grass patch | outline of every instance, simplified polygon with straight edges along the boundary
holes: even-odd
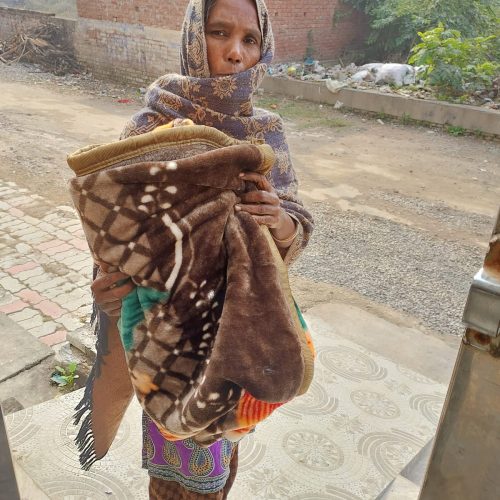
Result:
[[[264,95],[255,99],[255,106],[263,108],[278,114],[284,119],[293,120],[300,129],[307,129],[319,127],[326,128],[335,128],[344,127],[350,125],[347,121],[339,117],[339,113],[332,106],[326,105],[320,105],[305,101],[288,99],[284,97],[268,96]]]
[[[466,130],[462,127],[458,126],[453,126],[449,125],[446,129],[447,133],[456,137],[460,136],[464,136],[466,134]]]

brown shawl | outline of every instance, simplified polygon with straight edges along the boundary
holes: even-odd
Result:
[[[268,172],[276,159],[270,146],[238,142],[213,128],[193,126],[163,129],[104,146],[86,148],[69,157],[68,162],[78,176],[71,181],[71,194],[80,217],[94,259],[114,267],[131,276],[137,287],[123,302],[120,331],[132,383],[139,401],[167,439],[193,438],[203,446],[221,438],[238,439],[279,406],[307,390],[312,378],[312,353],[289,288],[286,268],[267,228],[259,226],[248,213],[234,211],[237,195],[247,187],[237,176],[242,171]],[[118,372],[113,379],[97,378],[93,381],[92,417],[80,438],[84,466],[103,456],[111,443],[130,396],[130,387],[120,381]],[[106,358],[116,367],[116,357],[124,356],[118,346]],[[94,422],[107,423],[102,427],[95,426]]]

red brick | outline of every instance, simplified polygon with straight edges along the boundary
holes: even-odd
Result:
[[[59,330],[55,332],[55,333],[44,336],[39,339],[40,340],[44,343],[49,346],[52,346],[63,342],[67,340],[66,339],[67,334],[66,330]]]
[[[335,12],[346,12],[346,8],[340,0],[266,0],[276,39],[276,60],[303,60],[308,46],[308,34],[312,29],[314,58],[332,60],[339,56],[345,49],[361,43],[367,31],[367,20],[363,15],[356,13],[346,17],[342,16],[334,23]],[[77,0],[78,14],[83,18],[156,27],[180,31],[188,0]],[[87,36],[97,40],[97,28]]]

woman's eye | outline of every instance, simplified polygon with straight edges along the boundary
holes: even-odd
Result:
[[[255,44],[257,43],[255,39],[251,37],[249,37],[245,39],[245,43],[251,44]]]
[[[211,32],[212,35],[219,36],[225,36],[225,32],[221,30],[215,30]]]

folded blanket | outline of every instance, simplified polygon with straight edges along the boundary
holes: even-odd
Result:
[[[238,439],[279,406],[307,390],[313,376],[313,349],[290,291],[286,268],[267,228],[258,225],[249,214],[233,210],[239,194],[249,187],[237,175],[244,170],[267,174],[276,160],[270,146],[238,141],[211,127],[193,126],[158,130],[111,144],[88,147],[70,156],[67,162],[77,175],[70,183],[70,191],[95,261],[108,264],[129,275],[138,287],[124,299],[119,327],[133,388],[140,402],[167,440],[191,438],[204,446],[222,437]],[[108,396],[92,403],[93,421],[106,422],[104,414],[113,416],[112,435],[125,409],[126,396],[108,387]],[[112,438],[107,435],[104,446],[97,444],[100,456],[106,452]],[[85,429],[97,439],[98,429]],[[94,385],[107,383],[101,377],[94,380]]]

